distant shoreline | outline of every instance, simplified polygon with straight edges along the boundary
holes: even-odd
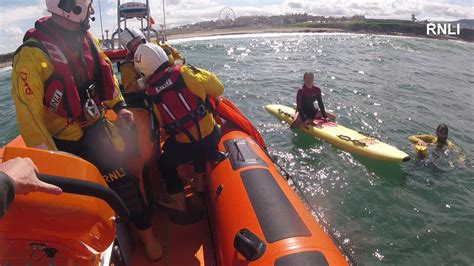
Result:
[[[468,43],[473,43],[474,41],[466,40],[449,36],[441,36],[431,37],[419,34],[412,34],[401,32],[368,31],[364,30],[348,30],[340,28],[322,27],[299,27],[294,26],[290,27],[253,27],[237,28],[215,29],[204,31],[196,31],[182,32],[184,31],[177,32],[169,31],[167,35],[168,40],[202,37],[226,35],[251,34],[264,33],[343,33],[366,34],[376,35],[395,36],[417,37],[419,38],[443,40],[455,40]]]
[[[425,35],[401,33],[402,32],[373,32],[361,30],[362,31],[355,31],[337,28],[311,27],[297,27],[293,26],[291,27],[250,27],[236,28],[216,29],[197,31],[168,31],[167,36],[167,40],[185,39],[190,38],[219,36],[232,35],[247,34],[270,33],[343,33],[366,34],[376,35],[395,36],[402,36],[424,38],[428,39],[449,40],[455,40],[469,43],[473,43],[473,41],[465,40],[446,36],[428,37]],[[12,65],[12,59],[13,53],[0,55],[0,68],[4,68]]]
[[[340,29],[326,28],[313,28],[291,27],[264,27],[254,28],[246,27],[244,28],[216,29],[204,31],[175,32],[171,31],[167,33],[168,40],[183,39],[189,38],[204,37],[216,36],[233,35],[246,34],[269,33],[332,33],[342,33],[346,31]]]

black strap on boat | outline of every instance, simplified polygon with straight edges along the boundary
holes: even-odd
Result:
[[[277,167],[278,166],[287,181],[291,180],[297,191],[300,195],[303,200],[305,205],[309,207],[310,211],[316,215],[318,219],[318,223],[323,227],[324,231],[328,233],[329,236],[332,240],[345,256],[347,260],[348,260],[350,264],[355,266],[359,265],[355,258],[352,254],[351,251],[346,248],[330,229],[331,227],[325,222],[324,222],[323,218],[317,211],[313,206],[313,205],[304,192],[304,191],[297,181],[293,177],[293,176],[286,171],[267,151],[262,149]]]
[[[38,173],[37,175],[39,180],[60,187],[64,193],[68,193],[80,195],[90,196],[104,200],[115,211],[118,216],[115,222],[127,222],[130,217],[130,213],[126,206],[122,200],[117,194],[116,192],[109,188],[89,181],[50,175]]]
[[[348,136],[344,135],[337,135],[337,137],[343,140],[352,142],[354,145],[359,146],[366,147],[367,145],[367,144],[359,140],[353,139]]]

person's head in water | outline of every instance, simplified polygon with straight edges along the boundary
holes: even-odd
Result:
[[[313,86],[314,82],[314,74],[311,72],[305,72],[303,78],[304,83],[305,87],[310,88]]]
[[[440,124],[437,128],[436,132],[437,136],[437,142],[443,144],[447,143],[448,135],[448,129],[447,125],[443,124]]]

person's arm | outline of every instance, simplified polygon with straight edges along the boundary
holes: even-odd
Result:
[[[140,85],[137,81],[140,77],[136,70],[135,69],[133,62],[125,62],[120,65],[121,80],[124,87],[124,91],[127,92],[136,92],[141,91],[144,89],[144,85],[142,88]]]
[[[297,92],[296,101],[297,106],[296,107],[297,112],[301,112],[302,111],[302,107],[303,93],[302,93],[300,88]]]
[[[7,161],[0,163],[0,217],[2,217],[6,210],[14,199],[14,194],[26,194],[32,192],[41,192],[58,195],[63,192],[60,188],[53,185],[42,182],[36,177],[37,168],[30,158],[20,158],[18,157]]]
[[[419,134],[417,135],[413,135],[408,138],[411,142],[416,143],[423,142],[430,143],[434,143],[436,140],[436,136],[427,134]]]
[[[15,192],[14,182],[13,179],[6,174],[2,172],[0,172],[0,218],[3,217],[6,211],[10,205],[14,198]]]
[[[175,60],[179,60],[183,63],[181,64],[185,64],[185,59],[179,51],[175,48],[167,43],[162,43],[164,44],[160,44],[160,47],[167,52],[167,54],[171,55],[171,59],[170,64],[173,64],[177,61]]]
[[[12,81],[12,98],[15,104],[18,128],[27,146],[52,150],[57,150],[53,140],[45,124],[44,119],[45,108],[43,103],[44,93],[44,82],[49,78],[53,71],[53,67],[48,57],[40,48],[24,46],[15,55],[13,59],[13,65],[11,83]]]
[[[327,119],[327,117],[324,105],[322,100],[322,96],[320,92],[316,95],[316,100],[318,101],[318,105],[321,113],[322,113],[324,119]]]

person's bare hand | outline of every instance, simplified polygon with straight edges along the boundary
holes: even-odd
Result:
[[[422,146],[427,146],[427,143],[422,140],[421,140],[419,141],[418,141],[417,145]]]
[[[121,109],[117,114],[120,120],[122,121],[127,125],[133,124],[134,120],[134,117],[132,112],[126,109]]]
[[[30,158],[20,158],[18,157],[7,161],[0,164],[0,172],[3,172],[9,176],[14,181],[15,191],[16,194],[26,194],[32,192],[42,192],[56,195],[62,193],[61,188],[55,186],[50,184],[45,183],[41,181],[37,178],[36,173],[38,170],[37,168]]]

